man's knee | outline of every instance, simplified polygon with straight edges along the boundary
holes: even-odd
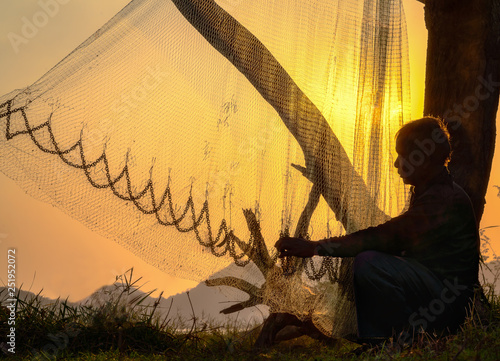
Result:
[[[373,274],[373,270],[374,268],[381,258],[386,256],[385,254],[377,251],[373,251],[369,250],[370,251],[365,251],[360,253],[355,257],[354,262],[353,269],[354,277],[357,278],[361,277],[362,278],[368,277]]]

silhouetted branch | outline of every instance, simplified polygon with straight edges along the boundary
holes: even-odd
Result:
[[[242,291],[246,293],[251,297],[259,297],[261,298],[260,294],[260,290],[259,288],[244,280],[230,276],[218,278],[210,279],[204,282],[209,286],[228,286],[237,288]]]
[[[243,211],[248,227],[251,233],[254,240],[254,246],[249,255],[249,256],[253,261],[257,260],[257,265],[265,277],[268,270],[273,267],[275,263],[270,256],[266,245],[263,237],[261,233],[260,225],[256,218],[255,214],[250,210],[248,209]]]
[[[232,63],[251,83],[263,97],[278,113],[286,126],[298,142],[304,154],[308,179],[317,184],[326,201],[346,230],[352,232],[362,227],[363,223],[360,212],[352,211],[360,206],[360,202],[350,197],[351,191],[361,199],[365,200],[363,206],[374,210],[374,222],[379,223],[390,218],[380,210],[371,196],[362,178],[354,169],[344,149],[319,110],[301,90],[286,71],[270,52],[255,36],[212,0],[172,0],[182,14],[210,44]]]

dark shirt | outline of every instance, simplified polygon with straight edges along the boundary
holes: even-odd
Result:
[[[452,180],[445,168],[442,173],[424,186],[416,187],[411,199],[408,210],[400,215],[378,226],[365,229],[345,236],[332,238],[319,241],[318,254],[324,256],[347,257],[355,256],[362,251],[371,250],[379,251],[394,255],[412,258],[428,268],[442,280],[447,279],[452,282],[456,279],[460,285],[471,286],[478,283],[479,252],[479,235],[474,212],[470,199],[464,190]]]

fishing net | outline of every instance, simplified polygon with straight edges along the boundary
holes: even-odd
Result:
[[[381,222],[399,213],[405,205],[405,189],[394,169],[394,134],[409,117],[409,79],[406,28],[401,0],[319,0],[315,1],[223,0],[216,2],[205,0],[135,0],[30,87],[0,97],[0,169],[33,196],[51,203],[97,232],[113,240],[147,262],[168,274],[224,287],[227,292],[238,292],[241,301],[224,311],[229,312],[259,304],[269,305],[271,312],[288,312],[312,321],[327,335],[342,335],[356,330],[350,271],[351,259],[322,258],[277,260],[273,245],[281,235],[299,235],[316,239],[348,233]]]

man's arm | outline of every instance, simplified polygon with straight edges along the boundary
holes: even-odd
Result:
[[[342,257],[353,257],[366,250],[374,250],[392,254],[401,254],[402,251],[412,249],[417,243],[421,246],[437,241],[442,237],[451,216],[447,203],[447,198],[436,197],[433,193],[419,198],[407,212],[380,225],[355,232],[346,236],[334,237],[313,242],[298,238],[284,238],[278,241],[275,246],[278,250],[281,256],[313,257],[312,255]]]

